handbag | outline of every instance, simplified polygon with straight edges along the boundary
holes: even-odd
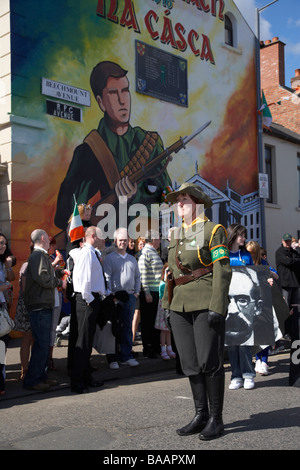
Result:
[[[8,334],[14,327],[14,322],[12,318],[10,317],[8,312],[4,306],[3,305],[0,309],[0,337],[1,337]]]

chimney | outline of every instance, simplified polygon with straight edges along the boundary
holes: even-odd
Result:
[[[298,87],[300,87],[300,69],[296,69],[295,72],[295,77],[291,78],[291,88],[296,89]]]
[[[272,40],[268,40],[260,43],[260,54],[261,76],[261,85],[262,89],[267,88],[271,86],[285,85],[285,57],[284,50],[285,44],[280,41],[278,37],[274,37]]]

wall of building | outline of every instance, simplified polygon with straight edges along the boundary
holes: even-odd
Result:
[[[285,44],[277,37],[261,44],[260,52],[261,76],[261,86],[272,114],[274,126],[273,132],[263,131],[263,146],[271,146],[274,159],[272,166],[274,193],[274,204],[265,202],[266,240],[269,261],[273,264],[275,263],[275,252],[281,243],[282,235],[286,232],[291,233],[296,239],[300,226],[299,189],[299,174],[297,168],[297,157],[300,153],[300,100],[297,93],[297,88],[299,84],[299,70],[295,70],[295,77],[285,77]],[[281,135],[277,134],[278,129]]]
[[[49,3],[35,0],[1,0],[1,88],[0,99],[6,101],[0,115],[0,141],[1,163],[6,171],[0,179],[1,206],[0,223],[5,231],[11,234],[12,249],[18,260],[17,270],[28,255],[31,230],[40,227],[46,229],[49,235],[55,236],[64,232],[74,199],[72,190],[66,195],[71,204],[65,212],[63,224],[55,224],[60,189],[73,160],[74,150],[78,148],[92,129],[97,129],[103,114],[91,91],[90,82],[91,71],[97,63],[106,60],[116,62],[125,68],[130,85],[131,102],[130,125],[159,133],[165,149],[184,136],[189,135],[207,121],[212,123],[169,163],[167,169],[171,181],[181,184],[193,176],[196,162],[203,179],[223,192],[228,185],[242,196],[257,191],[257,116],[254,36],[232,0],[206,2],[207,8],[201,8],[197,2],[138,0],[72,2],[68,0],[53,0]],[[138,41],[154,48],[158,57],[163,57],[166,64],[171,57],[180,61],[180,67],[187,67],[187,96],[181,96],[182,102],[170,102],[165,97],[143,93],[144,82],[137,74],[137,54],[143,54],[143,47],[137,46]],[[225,44],[224,16],[227,12],[233,22],[234,46]],[[94,202],[99,193],[85,199],[84,190],[91,184],[82,182],[75,195],[78,202]],[[90,103],[76,103],[77,97],[66,91],[70,89],[90,94]],[[158,80],[170,87],[176,81],[176,75],[169,74],[167,83],[163,65]],[[80,119],[74,120],[70,107],[79,112]],[[51,84],[46,91],[42,88],[44,78]],[[55,113],[48,111],[48,102],[54,103]],[[55,88],[58,84],[64,84],[64,92]],[[57,113],[63,109],[67,109],[67,113]]]
[[[280,246],[283,234],[287,232],[296,238],[300,227],[299,187],[299,174],[297,170],[297,154],[300,154],[300,140],[298,144],[281,139],[270,134],[265,134],[263,139],[264,145],[268,145],[273,148],[274,164],[273,170],[275,174],[274,183],[275,204],[265,203],[266,237],[268,256],[270,263],[275,264],[275,251]]]
[[[297,133],[300,133],[300,99],[296,91],[297,86],[299,86],[299,71],[295,69],[295,77],[285,77],[285,53],[284,55],[285,44],[276,37],[271,40],[265,41],[265,43],[261,43],[260,53],[261,75],[261,87],[264,92],[266,99],[268,103],[281,102],[281,105],[271,105],[270,110],[272,114],[273,121]]]
[[[11,231],[11,221],[12,215],[11,204],[12,196],[11,192],[12,170],[12,130],[10,121],[11,107],[11,42],[10,19],[10,0],[4,0],[0,2],[0,136],[1,134],[0,143],[0,228],[10,239]]]

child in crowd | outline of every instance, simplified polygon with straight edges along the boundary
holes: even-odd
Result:
[[[254,382],[255,372],[252,363],[252,346],[246,345],[234,345],[227,347],[228,355],[232,371],[231,381],[229,387],[230,390],[235,390],[243,387],[246,389],[254,389]],[[230,252],[230,266],[241,266],[254,265],[251,255],[247,250],[245,245],[246,237],[246,227],[239,224],[232,224],[227,228],[228,236],[228,248]]]
[[[176,355],[172,349],[171,340],[171,332],[166,323],[165,318],[164,310],[162,307],[162,300],[164,292],[166,282],[166,278],[168,267],[168,263],[165,263],[163,267],[161,279],[159,287],[159,301],[156,319],[155,324],[155,328],[161,331],[160,336],[161,352],[161,356],[163,360],[168,360],[171,358],[176,358]]]

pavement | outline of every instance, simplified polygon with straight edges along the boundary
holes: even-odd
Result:
[[[163,371],[169,371],[173,370],[176,374],[176,359],[164,360],[159,356],[156,358],[147,358],[143,356],[143,349],[141,340],[137,340],[133,346],[134,356],[140,365],[132,367],[133,366],[119,364],[119,369],[114,370],[110,369],[105,355],[99,353],[93,349],[91,357],[91,366],[94,368],[93,377],[96,381],[107,382],[137,377],[145,375],[154,374]],[[22,338],[11,338],[8,345],[6,357],[6,394],[2,397],[0,397],[0,401],[29,396],[41,392],[25,389],[23,387],[20,378],[21,371],[20,356],[20,349]],[[56,371],[48,371],[48,378],[58,380],[58,385],[49,389],[55,391],[70,387],[70,379],[67,368],[67,361],[68,339],[61,339],[55,346],[53,352],[53,358]],[[281,352],[288,352],[290,344],[288,341],[281,340]],[[225,366],[228,370],[231,366],[226,359],[226,349],[225,351]]]
[[[118,369],[114,370],[110,369],[105,355],[100,354],[93,349],[91,357],[91,366],[95,369],[92,376],[95,380],[104,382],[130,378],[145,375],[162,371],[172,370],[176,371],[176,360],[172,359],[168,360],[164,360],[159,357],[155,359],[145,358],[142,352],[142,343],[139,339],[133,347],[135,358],[140,364],[134,367],[120,364]],[[2,397],[0,397],[0,401],[15,398],[19,398],[42,392],[24,389],[20,377],[21,372],[20,355],[20,349],[22,338],[11,338],[8,345],[6,356],[6,379],[5,384],[6,394]],[[50,388],[52,391],[70,387],[70,379],[67,368],[67,358],[68,342],[66,339],[62,339],[59,344],[54,347],[53,354],[54,364],[57,370],[48,372],[48,378],[57,380],[59,385]]]

